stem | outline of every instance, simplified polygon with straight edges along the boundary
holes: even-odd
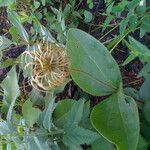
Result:
[[[114,27],[109,31],[100,38],[99,41],[101,40],[110,33],[119,26],[119,24]]]
[[[49,135],[51,136],[64,133],[64,129],[60,129],[62,130],[52,131],[47,135]]]
[[[129,30],[120,38],[119,39],[116,43],[112,48],[110,51],[111,54],[113,51],[120,42],[133,30]],[[117,36],[117,38],[118,38],[118,37]]]

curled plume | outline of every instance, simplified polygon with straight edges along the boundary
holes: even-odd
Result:
[[[30,51],[25,51],[23,55],[25,55],[25,64],[24,68],[26,69],[31,66],[31,83],[33,87],[46,91],[57,88],[63,84],[69,76],[69,65],[67,56],[66,52],[64,48],[60,46],[55,43],[51,43],[46,41],[42,41],[37,44],[37,49],[36,51],[28,52]],[[31,57],[31,61],[29,62],[28,63],[26,58],[29,57],[27,56]]]

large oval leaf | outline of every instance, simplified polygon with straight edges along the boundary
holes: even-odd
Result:
[[[34,127],[33,126],[36,122],[38,118],[41,113],[41,111],[37,108],[32,107],[32,102],[29,100],[25,101],[25,102],[22,107],[22,113],[27,125],[30,127]]]
[[[16,28],[21,37],[28,43],[29,39],[28,33],[27,32],[23,26],[21,22],[18,18],[18,14],[14,11],[8,11],[8,16],[9,20]]]
[[[92,112],[91,116],[91,120],[93,125],[97,130],[100,133],[109,140],[116,145],[119,150],[136,150],[137,145],[139,136],[139,123],[138,112],[136,104],[134,100],[130,97],[128,97],[120,93],[117,93],[112,95],[112,96],[105,100],[101,103],[95,106]]]
[[[121,81],[121,77],[118,65],[117,64],[111,55],[103,44],[102,44],[97,40],[88,34],[78,29],[70,29],[68,33],[67,42],[67,49],[68,53],[71,63],[71,74],[74,81],[85,91],[93,95],[101,96],[103,95],[107,95],[113,93],[119,86]]]
[[[55,125],[58,127],[61,127],[65,125],[63,124],[65,124],[68,117],[68,112],[71,110],[72,106],[78,101],[76,101],[72,99],[64,99],[66,100],[62,100],[58,102],[53,114],[54,118]]]

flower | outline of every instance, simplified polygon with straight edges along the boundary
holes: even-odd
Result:
[[[55,43],[51,43],[47,41],[42,41],[37,44],[37,50],[33,52],[26,51],[23,53],[27,56],[30,56],[32,61],[30,62],[25,61],[25,65],[24,68],[26,69],[31,65],[33,69],[31,71],[31,83],[33,86],[33,87],[37,88],[37,87],[45,91],[47,91],[53,89],[62,85],[66,80],[69,76],[69,65],[67,55],[65,48],[64,48],[59,45]]]

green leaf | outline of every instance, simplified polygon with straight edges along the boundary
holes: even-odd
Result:
[[[130,44],[127,44],[126,42],[126,44],[128,47],[133,53],[134,54],[138,56],[141,60],[141,61],[145,62],[149,62],[150,60],[150,50],[144,45],[136,40],[132,37],[129,36],[129,40]]]
[[[148,149],[148,145],[149,145],[147,141],[140,135],[138,145],[137,150],[147,150]]]
[[[123,66],[128,64],[129,63],[137,57],[137,55],[133,53],[131,53],[126,59],[122,65],[123,65]]]
[[[35,135],[33,138],[36,145],[39,150],[44,150],[44,147],[43,149],[42,145],[39,140]]]
[[[89,125],[91,128],[90,120],[89,122],[90,106],[90,101],[88,101],[84,104],[83,102],[85,101],[80,99],[81,100],[77,101],[72,99],[66,99],[64,100],[59,101],[53,114],[54,119],[54,123],[56,126],[62,128],[67,122],[67,124],[70,123],[78,124],[78,122],[80,126],[84,127],[89,128]],[[77,121],[73,121],[73,118],[77,118],[74,120],[79,120]],[[83,107],[83,103],[84,105]]]
[[[71,109],[72,107],[76,102],[75,100],[69,99],[64,99],[66,100],[62,100],[58,102],[53,114],[54,118],[54,120],[55,124],[59,127],[62,127],[65,123],[67,119],[68,115],[68,113]]]
[[[52,98],[49,103],[48,105],[48,109],[47,107],[44,117],[43,124],[44,128],[48,130],[49,132],[51,130],[52,120],[52,114],[54,110],[55,106],[55,98]]]
[[[150,129],[150,124],[146,121],[144,115],[143,117],[143,113],[142,116],[140,113],[140,131],[142,135],[144,138],[144,140],[145,138],[147,142],[150,143],[150,132],[148,132]]]
[[[62,100],[58,102],[54,112],[54,116],[58,119],[60,118],[71,110],[72,106],[76,103],[76,101],[72,99],[66,99]]]
[[[129,96],[135,99],[136,100],[140,99],[139,96],[139,91],[137,91],[137,90],[133,88],[127,87],[128,88],[124,88],[124,93]]]
[[[25,136],[26,141],[25,139],[26,149],[29,150],[51,150],[52,148],[53,141],[48,138],[48,134],[47,130],[46,130],[42,128],[37,128],[35,132],[34,130],[34,134],[33,131],[30,135],[26,134],[28,135],[25,134],[26,138]]]
[[[150,78],[146,78],[146,79],[140,88],[139,94],[140,92],[140,98],[145,101],[149,101],[150,99],[150,83],[149,85],[150,81]]]
[[[12,98],[12,100],[9,108],[7,114],[7,120],[10,121],[11,121],[13,109],[15,105],[15,103],[17,99],[17,98],[20,94],[19,85],[18,86],[18,81],[15,81],[14,85],[15,84],[16,84],[16,88],[17,88],[15,92],[16,92],[16,96]],[[16,76],[15,78],[17,79],[17,75],[15,68],[14,66],[11,71],[8,73],[12,75],[13,73],[14,75],[15,76]],[[8,75],[7,74],[7,76],[8,76]],[[12,84],[12,83],[11,82],[11,84]]]
[[[41,2],[35,1],[34,2],[34,6],[33,10],[35,10],[39,8],[41,4],[39,3]]]
[[[85,10],[84,13],[84,18],[85,16],[84,21],[86,22],[90,22],[92,20],[93,16],[91,12]]]
[[[93,2],[92,1],[89,5],[89,7],[91,10],[94,6]]]
[[[0,69],[6,68],[7,67],[19,64],[20,62],[14,59],[8,58],[10,59],[8,59],[5,61],[1,63],[0,64]]]
[[[138,19],[137,21],[138,18],[136,14],[132,14],[129,18],[130,29],[131,27],[132,31],[135,31],[138,24]]]
[[[73,79],[80,87],[81,88],[88,93],[98,96],[108,95],[114,92],[119,86],[122,81],[118,65],[117,64],[111,55],[108,51],[106,47],[97,40],[88,34],[80,30],[76,29],[70,29],[68,33],[67,42],[67,49],[71,64],[71,74]]]
[[[136,8],[139,4],[141,0],[132,0],[132,1],[128,3],[127,8],[128,6],[129,10]]]
[[[124,33],[126,28],[128,24],[128,19],[123,19],[120,23],[119,30],[120,34],[123,34]]]
[[[102,32],[104,32],[109,25],[113,18],[112,14],[111,16],[110,14],[105,20],[103,24]]]
[[[148,63],[145,65],[144,66],[140,71],[138,74],[138,77],[142,77],[142,75],[145,79],[146,78],[150,76],[150,63]]]
[[[12,147],[10,143],[8,143],[7,146],[7,150],[12,150]]]
[[[124,33],[119,35],[111,42],[107,45],[107,47],[110,51],[110,53],[114,50],[121,41],[125,39],[124,38],[132,31],[130,28],[127,28],[124,32]]]
[[[14,66],[9,72],[7,75],[7,76],[3,81],[1,84],[1,88],[2,87],[4,91],[3,106],[4,108],[8,109],[8,108],[13,100],[14,102],[20,94],[20,92],[18,84],[17,74]]]
[[[83,99],[81,99],[75,103],[72,107],[70,111],[68,113],[67,117],[66,124],[78,124],[81,120],[83,114],[84,104],[85,100]]]
[[[114,7],[114,2],[110,2],[112,3],[108,5],[106,10],[107,14],[110,14],[112,11],[113,5]]]
[[[140,14],[144,14],[146,11],[146,0],[141,0],[138,7],[137,6],[136,11]]]
[[[11,5],[16,1],[14,0],[0,0],[0,7],[6,7]]]
[[[10,122],[2,121],[4,122],[0,121],[0,135],[5,135],[13,133],[15,130],[15,129]]]
[[[24,28],[21,22],[18,18],[18,14],[14,11],[8,11],[8,17],[10,21],[17,29],[21,37],[28,43],[29,38],[28,35],[28,34]]]
[[[33,88],[31,92],[29,93],[29,97],[32,102],[33,105],[44,105],[45,103],[44,99],[43,101],[43,97],[40,92],[40,91],[34,88]]]
[[[74,11],[72,14],[72,15],[75,19],[76,17],[80,19],[82,19],[82,14],[81,16],[82,12],[81,14],[77,11]],[[78,22],[75,23],[78,24]]]
[[[66,145],[71,146],[73,146],[83,144],[90,144],[99,138],[99,135],[95,132],[88,130],[72,124],[65,126],[64,129],[63,141]]]
[[[114,94],[99,104],[95,106],[92,112],[91,116],[91,120],[93,125],[97,130],[100,134],[101,134],[107,139],[116,145],[119,150],[136,150],[137,145],[139,136],[139,120],[137,107],[135,102],[132,98],[125,95],[119,92],[119,93]]]
[[[4,36],[0,36],[0,51],[6,49],[4,48],[8,48],[12,43],[13,42]]]
[[[0,122],[0,133],[1,135],[5,135],[9,133],[10,131],[9,126],[8,128],[7,122],[2,121],[4,122]]]
[[[143,28],[146,32],[150,32],[150,26],[149,28],[150,22],[150,15],[146,15],[148,16],[144,16],[142,20],[141,28]]]
[[[146,79],[140,88],[139,95],[140,93],[140,98],[145,101],[150,101],[150,77],[146,78]]]
[[[12,150],[16,150],[17,147],[17,150],[25,149],[24,148],[24,144],[23,146],[22,139],[18,136],[12,136],[11,139],[12,140],[14,145],[15,145],[15,148]],[[16,131],[16,133],[17,133],[17,132]]]
[[[112,10],[113,13],[121,13],[125,8],[128,2],[125,0],[124,0],[119,3],[118,4],[118,5],[113,7]]]
[[[146,32],[144,29],[140,28],[140,38],[143,38]]]
[[[51,150],[49,146],[49,143],[46,141],[44,140],[46,139],[42,139],[38,137],[35,135],[33,136],[29,136],[27,140],[26,139],[26,144],[27,150]]]
[[[28,14],[24,11],[23,11],[19,12],[19,14],[18,19],[23,23],[28,22],[30,18],[29,18]]]
[[[55,41],[56,43],[56,41],[51,34],[44,26],[40,24],[39,20],[34,16],[31,16],[31,18],[33,22],[34,27],[33,25],[35,32],[36,30],[36,34],[38,34],[39,33],[42,38],[43,36],[43,40],[47,40],[54,43]]]
[[[45,6],[46,2],[45,0],[41,0],[43,6]]]
[[[99,138],[99,139],[95,141],[91,144],[92,148],[92,150],[115,150],[114,145],[102,137]]]
[[[22,109],[23,117],[24,117],[26,122],[29,127],[33,127],[33,126],[36,122],[41,112],[38,108],[36,108],[32,107],[32,102],[29,100],[28,100],[23,104]]]
[[[63,11],[63,16],[66,20],[68,18],[72,10],[72,6],[70,4],[66,4],[66,5]]]
[[[92,127],[89,116],[90,116],[90,101],[87,101],[84,105],[82,116],[82,118],[79,124],[81,126],[85,128],[89,128],[88,129]]]
[[[17,43],[19,43],[20,40],[18,39],[20,38],[19,35],[17,28],[14,26],[12,26],[9,30],[10,33],[12,37],[12,40]]]
[[[146,101],[145,102],[143,108],[144,115],[148,123],[149,122],[150,124],[150,99]]]

